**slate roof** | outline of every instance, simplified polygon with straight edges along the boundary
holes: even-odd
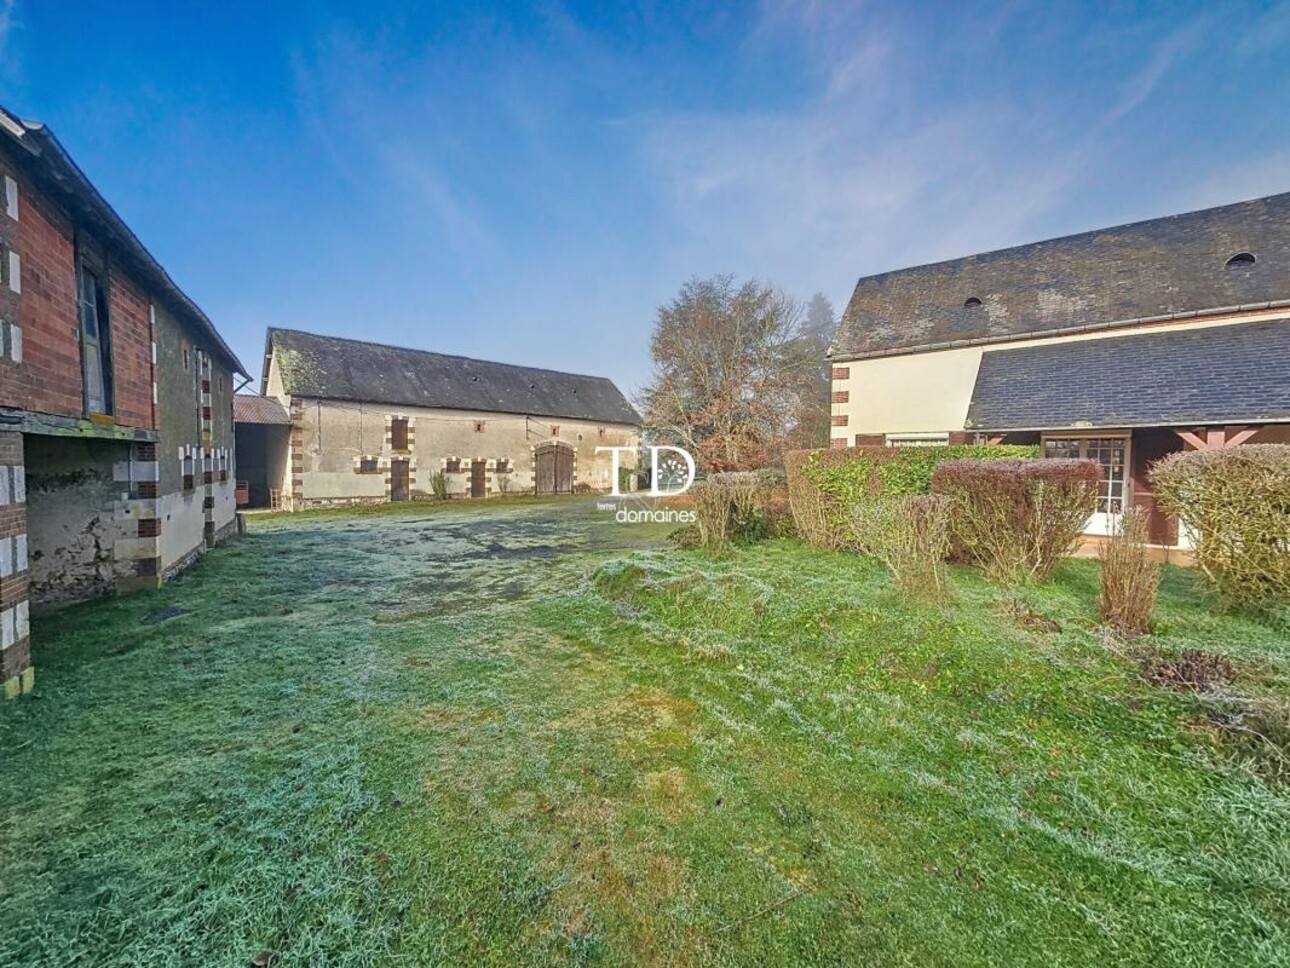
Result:
[[[638,425],[641,418],[610,379],[493,362],[283,329],[269,330],[265,365],[271,352],[277,359],[287,395],[422,407],[523,414]]]
[[[1114,227],[928,265],[861,278],[840,323],[832,354],[835,361],[965,343],[1009,340],[1020,336],[1079,331],[1128,320],[1205,312],[1221,308],[1290,305],[1290,192],[1210,209]],[[1250,267],[1227,269],[1227,259],[1246,251],[1258,260]],[[982,301],[978,307],[964,306],[972,298]]]
[[[1190,426],[1212,423],[1290,422],[1290,317],[1273,320],[1131,336],[1056,342],[1023,348],[991,350],[982,355],[965,428],[992,431],[1152,426]]]
[[[43,190],[66,206],[74,217],[92,229],[97,240],[109,248],[122,263],[153,290],[153,294],[171,307],[182,323],[202,336],[206,347],[221,356],[234,372],[249,376],[245,368],[198,305],[179,287],[76,164],[50,129],[41,122],[21,119],[0,106],[0,130],[9,136],[20,150],[14,152],[14,160]]]
[[[289,414],[279,401],[273,398],[250,394],[234,394],[234,423],[290,426],[291,422]]]

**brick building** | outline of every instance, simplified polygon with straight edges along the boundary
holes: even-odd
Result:
[[[1141,506],[1148,513],[1153,541],[1167,547],[1186,543],[1186,533],[1155,509],[1149,474],[1150,464],[1171,452],[1252,442],[1290,442],[1290,193],[861,278],[841,322],[830,356],[833,362],[832,446],[871,444],[904,446],[981,441],[1041,444],[1048,455],[1094,458],[1104,469],[1098,510],[1088,524],[1089,534],[1112,534],[1124,506]]]
[[[265,479],[247,479],[247,493],[277,496],[281,506],[294,509],[412,499],[433,494],[437,478],[449,497],[484,497],[509,493],[569,493],[576,489],[610,490],[611,456],[596,447],[637,447],[640,417],[609,379],[512,365],[273,328],[267,335],[262,395],[282,406],[240,405],[239,446],[246,442],[249,468],[264,468]],[[635,468],[635,454],[622,454],[624,468]]]
[[[6,697],[29,690],[35,678],[30,656],[30,609],[156,585],[220,538],[234,522],[232,423],[233,377],[244,370],[202,311],[180,290],[43,125],[21,119],[0,108],[0,179],[3,183],[0,241],[0,679]]]

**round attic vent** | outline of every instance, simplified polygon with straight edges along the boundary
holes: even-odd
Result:
[[[972,308],[982,306],[982,301],[978,298],[974,296],[968,298],[963,304],[965,308]]]
[[[1255,264],[1257,260],[1254,254],[1249,252],[1242,252],[1234,255],[1227,260],[1225,264],[1225,268],[1230,269],[1250,267]]]

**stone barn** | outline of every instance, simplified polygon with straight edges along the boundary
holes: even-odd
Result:
[[[0,679],[7,697],[29,690],[34,678],[30,654],[29,615],[33,607],[58,605],[156,585],[218,540],[234,526],[233,379],[244,370],[203,311],[183,293],[72,160],[48,128],[0,110],[0,180],[3,184],[0,242]]]
[[[291,509],[428,498],[439,493],[452,498],[479,498],[509,494],[550,494],[610,490],[612,455],[597,447],[633,447],[633,453],[621,455],[623,468],[635,469],[640,417],[614,384],[605,378],[493,362],[276,328],[267,334],[262,386],[263,396],[280,403],[290,423],[284,449],[268,461],[282,470],[266,482],[266,496],[277,490]]]
[[[1101,493],[1087,533],[1111,535],[1128,505],[1145,509],[1154,542],[1166,548],[1188,543],[1185,530],[1155,508],[1149,472],[1153,462],[1174,451],[1290,440],[1290,202],[1289,193],[860,278],[829,354],[833,363],[832,445],[913,446],[980,441],[1039,444],[1046,455],[1095,459],[1102,467]]]

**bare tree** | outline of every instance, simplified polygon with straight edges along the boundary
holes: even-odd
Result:
[[[651,341],[653,380],[641,395],[646,426],[652,437],[686,447],[702,467],[712,470],[751,469],[777,460],[801,419],[803,396],[812,393],[823,353],[815,340],[803,338],[801,306],[780,291],[753,280],[737,286],[730,275],[686,281],[676,299],[660,308]]]
[[[833,306],[824,294],[816,293],[807,305],[806,315],[801,327],[799,338],[803,344],[801,352],[814,362],[810,372],[803,376],[804,383],[795,425],[790,432],[790,442],[793,447],[808,448],[828,446],[830,433],[831,393],[831,364],[827,357],[836,329],[836,319]]]

